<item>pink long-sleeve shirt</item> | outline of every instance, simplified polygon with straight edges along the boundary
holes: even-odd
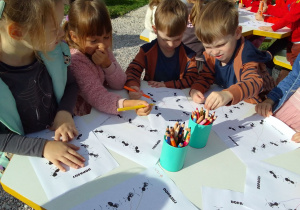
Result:
[[[79,88],[79,93],[74,113],[79,116],[91,113],[90,112],[92,107],[93,107],[100,111],[111,114],[117,114],[117,108],[122,107],[124,99],[123,100],[120,95],[108,91],[107,88],[108,87],[112,89],[122,89],[126,81],[126,75],[115,58],[112,52],[109,50],[109,57],[112,63],[108,68],[102,68],[94,64],[87,56],[76,49],[71,49],[71,64],[69,67],[77,81]]]

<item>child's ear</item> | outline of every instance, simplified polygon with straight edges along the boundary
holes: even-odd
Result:
[[[8,25],[8,33],[12,39],[19,40],[21,40],[23,38],[23,34],[21,28],[22,27],[19,27],[16,23],[12,23]]]
[[[157,30],[155,26],[156,25],[152,25],[153,30],[156,35],[157,35]]]
[[[242,34],[242,26],[238,26],[235,33],[235,36],[237,40],[241,38]]]
[[[78,44],[79,39],[78,38],[75,32],[71,30],[69,33],[70,33],[70,36],[73,42],[77,44]]]

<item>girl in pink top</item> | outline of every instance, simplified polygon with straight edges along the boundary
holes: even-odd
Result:
[[[146,108],[141,108],[136,111],[138,115],[148,115],[152,108],[146,101],[140,100],[130,100],[124,99],[120,96],[112,92],[108,92],[107,87],[114,89],[122,89],[126,81],[126,75],[116,60],[111,50],[112,44],[112,27],[110,18],[105,4],[100,0],[75,0],[70,7],[68,19],[64,26],[66,34],[66,39],[71,51],[71,64],[69,67],[76,79],[80,89],[74,113],[81,116],[90,113],[92,107],[96,108],[97,110],[111,114],[118,114],[117,109],[118,108],[140,105],[146,105]]]

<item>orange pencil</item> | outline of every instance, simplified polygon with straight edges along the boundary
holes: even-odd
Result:
[[[124,89],[129,90],[127,91],[138,92],[134,89],[130,88],[126,86],[124,86]],[[141,95],[147,98],[151,99],[151,97],[145,94]]]

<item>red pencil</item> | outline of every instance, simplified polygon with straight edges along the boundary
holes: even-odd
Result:
[[[127,91],[138,92],[136,90],[126,86],[124,86],[124,89],[129,90]],[[151,97],[145,94],[143,94],[141,95],[147,98],[151,99]]]

